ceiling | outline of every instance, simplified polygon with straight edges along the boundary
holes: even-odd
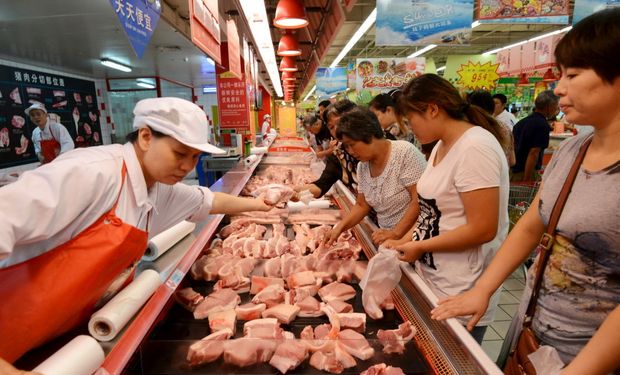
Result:
[[[0,58],[46,67],[66,72],[100,79],[109,78],[124,78],[157,75],[196,87],[213,83],[215,79],[213,66],[207,56],[189,41],[188,0],[162,0],[162,16],[142,59],[138,59],[132,49],[108,0],[21,0],[17,1],[0,1]],[[296,31],[303,53],[297,59],[300,70],[297,74],[299,83],[295,97],[299,99],[312,85],[313,74],[317,67],[329,65],[376,6],[376,0],[348,1],[354,4],[350,11],[342,10],[344,22],[333,20],[335,11],[340,11],[342,0],[304,0],[310,26]],[[441,46],[423,55],[435,59],[437,66],[441,66],[450,54],[475,54],[563,27],[558,25],[482,25],[474,28],[470,46]],[[354,57],[407,56],[419,47],[392,47],[374,46],[375,29],[373,25],[342,61],[341,66]],[[236,19],[240,34],[249,35],[248,29],[239,9],[239,0],[219,0],[220,23],[231,17]],[[124,73],[104,67],[98,63],[101,57],[108,57],[131,66],[134,72]],[[264,0],[271,25],[278,0]],[[269,91],[273,91],[265,68],[261,64],[260,79]],[[272,26],[271,35],[276,49],[282,31]],[[226,40],[224,27],[222,27],[222,40]]]

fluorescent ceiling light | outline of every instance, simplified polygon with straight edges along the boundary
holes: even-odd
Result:
[[[137,80],[136,83],[138,86],[149,89],[154,89],[156,86],[153,84],[149,82],[141,80]]]
[[[313,94],[316,89],[316,85],[314,85],[303,100],[304,101],[305,101]]]
[[[446,66],[445,65],[436,69],[437,72],[442,71],[446,69]]]
[[[203,92],[204,94],[211,93],[216,93],[217,91],[215,87],[203,87]]]
[[[477,20],[473,22],[472,21],[471,27],[472,29],[477,27],[478,26],[482,25],[480,24],[482,23],[478,20]]]
[[[114,61],[107,58],[102,58],[100,61],[101,64],[105,66],[125,72],[131,72],[132,70],[130,67]]]
[[[525,40],[492,50],[487,51],[482,53],[484,55],[494,54],[500,51],[524,44],[530,42],[539,40],[545,38],[549,36],[555,35],[570,31],[572,28],[572,26],[568,26],[568,27],[550,32]]]
[[[421,55],[437,47],[437,45],[435,44],[431,44],[419,50],[418,50],[407,57],[408,58],[413,58]]]
[[[377,8],[375,8],[370,14],[360,27],[355,33],[349,42],[345,46],[331,64],[330,68],[335,68],[351,49],[376,21]]]
[[[243,13],[252,33],[253,38],[256,43],[256,47],[262,59],[274,88],[275,93],[279,98],[283,95],[281,83],[275,57],[275,52],[273,46],[269,24],[264,1],[250,0],[240,0]]]

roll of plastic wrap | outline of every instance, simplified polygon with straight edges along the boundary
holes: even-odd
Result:
[[[268,151],[268,147],[252,147],[250,153],[253,155],[259,154],[263,154],[267,152]]]
[[[77,375],[90,375],[100,367],[105,358],[105,354],[99,343],[92,337],[85,335],[81,335],[76,337],[43,362],[36,367],[33,371],[44,375],[64,375],[68,374]]]
[[[289,212],[297,212],[304,208],[307,208],[306,204],[300,201],[298,202],[289,201],[287,204],[287,206],[289,210]]]
[[[308,203],[308,208],[310,208],[325,209],[330,208],[330,202],[331,201],[322,199],[320,200],[313,200]]]
[[[188,221],[182,221],[174,226],[158,234],[149,241],[147,249],[142,259],[148,261],[153,261],[162,255],[195,229],[196,224]]]
[[[258,156],[256,155],[251,155],[247,157],[244,160],[245,165],[248,166],[254,163],[258,158]]]
[[[150,297],[155,291],[161,283],[160,276],[158,272],[149,269],[144,271],[130,284],[119,293],[103,307],[92,315],[88,325],[89,333],[95,338],[100,341],[110,341],[122,330],[127,323]]]

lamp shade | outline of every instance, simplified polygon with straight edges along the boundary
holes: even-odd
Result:
[[[285,29],[296,29],[305,27],[309,24],[303,3],[301,0],[280,0],[277,5],[274,20],[274,26]]]
[[[517,81],[516,86],[525,86],[529,85],[529,80],[526,73],[521,73],[519,76],[519,80]]]
[[[283,72],[282,75],[282,81],[286,82],[287,81],[295,81],[296,79],[295,73],[293,72]]]
[[[298,42],[295,36],[289,33],[285,33],[280,40],[277,51],[277,55],[282,56],[301,56],[302,52]]]
[[[551,68],[548,68],[546,72],[544,74],[542,78],[542,81],[547,82],[552,82],[558,80],[558,79],[554,73],[553,72]]]
[[[287,56],[283,57],[280,66],[279,70],[285,72],[294,72],[298,70],[296,63],[295,58]]]

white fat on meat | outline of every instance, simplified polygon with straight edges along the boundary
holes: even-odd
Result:
[[[251,280],[251,285],[250,294],[254,295],[260,292],[268,286],[273,285],[281,285],[283,288],[285,284],[284,279],[276,277],[269,277],[252,275]]]
[[[378,330],[377,337],[383,346],[383,352],[388,354],[391,353],[395,353],[402,354],[405,349],[405,345],[413,338],[417,331],[410,321],[407,321],[399,325],[398,329],[392,330]]]
[[[337,313],[340,322],[341,328],[349,328],[354,330],[358,332],[365,332],[366,328],[366,313]]]
[[[206,363],[212,362],[218,359],[223,352],[224,348],[223,342],[231,337],[234,333],[229,329],[224,329],[217,332],[212,333],[189,347],[188,353],[186,358],[190,365],[191,366],[197,366]]]
[[[176,301],[182,306],[189,311],[193,312],[198,305],[204,300],[204,296],[199,293],[195,291],[190,287],[179,290],[174,293],[174,296]]]
[[[318,290],[318,294],[324,302],[328,302],[337,299],[343,301],[349,300],[355,297],[356,295],[355,289],[349,285],[338,282],[334,282],[324,286]]]
[[[300,307],[296,305],[279,304],[267,309],[260,314],[264,318],[276,318],[279,322],[284,324],[288,324],[294,320],[297,316],[300,310]]]
[[[289,289],[292,289],[304,286],[313,285],[317,282],[316,281],[313,271],[305,271],[301,272],[297,272],[290,275],[287,279],[287,285]]]
[[[362,360],[366,360],[370,358],[374,355],[374,350],[363,335],[357,332],[350,329],[345,329],[340,331],[338,335],[338,341],[347,352],[353,356],[357,358]]]
[[[273,355],[277,346],[277,342],[273,340],[243,337],[238,339],[228,341],[224,343],[224,347],[223,356],[225,363],[231,364],[240,367],[245,367],[269,361]]]
[[[268,308],[284,302],[284,295],[286,291],[282,285],[277,284],[273,284],[266,287],[254,296],[252,300],[253,303],[265,303]]]
[[[257,338],[276,340],[283,338],[283,330],[280,326],[280,324],[277,319],[273,318],[266,318],[264,319],[257,319],[246,322],[243,329],[244,337]]]
[[[303,361],[308,358],[308,350],[306,346],[298,340],[292,339],[294,340],[285,340],[280,343],[271,359],[270,358],[269,364],[279,370],[283,374],[298,367]]]
[[[207,255],[203,255],[195,261],[190,268],[190,277],[194,280],[200,280],[204,279],[204,271],[203,269],[205,265],[209,262],[209,258]]]
[[[236,292],[230,289],[220,289],[222,290],[215,291],[210,294],[198,305],[194,311],[194,317],[197,319],[202,319],[207,318],[210,313],[224,310],[233,309],[240,303],[240,297]]]
[[[326,349],[314,352],[310,359],[310,365],[319,370],[337,374],[341,373],[348,368],[355,367],[357,364],[355,360],[342,346],[338,341],[330,340],[331,348],[326,348]]]
[[[281,270],[281,259],[278,257],[274,257],[276,258],[271,258],[265,261],[264,266],[264,275],[268,277],[274,277],[281,278],[282,275]]]
[[[384,363],[380,363],[370,367],[359,375],[405,375],[402,369],[397,367],[388,366]]]
[[[230,329],[234,336],[236,325],[236,314],[235,309],[228,309],[230,310],[219,311],[211,313],[208,317],[209,326],[212,332],[214,332],[226,329]]]
[[[320,308],[320,302],[315,298],[311,296],[307,296],[306,298],[301,301],[296,303],[296,304],[300,309],[298,316],[303,317],[318,317],[324,315],[324,312]]]
[[[291,199],[295,192],[292,188],[282,185],[278,184],[267,184],[269,185],[262,186],[254,190],[251,194],[255,197],[262,197],[266,204],[272,205],[276,205],[280,203],[284,203]]]
[[[243,305],[237,306],[235,309],[237,320],[243,320],[248,321],[260,318],[262,312],[266,310],[266,305],[262,303],[258,304],[248,303]]]
[[[326,303],[331,307],[338,313],[352,313],[353,311],[353,306],[350,304],[340,300],[335,299]]]

